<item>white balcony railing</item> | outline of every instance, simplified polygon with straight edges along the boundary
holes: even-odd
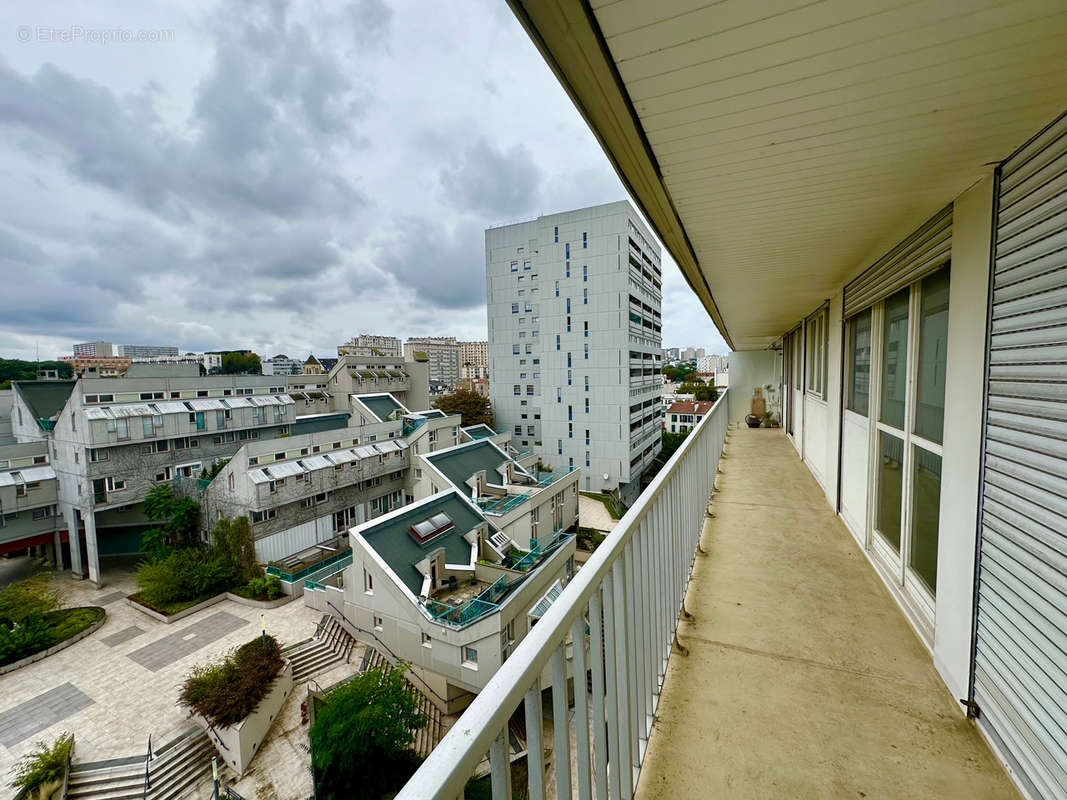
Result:
[[[581,797],[632,798],[646,750],[692,567],[727,432],[727,401],[725,392],[538,623],[523,640],[399,794],[396,800],[454,800],[463,796],[465,784],[488,752],[494,800],[511,800],[508,720],[523,703],[527,729],[529,798],[545,797],[541,674],[551,665],[552,731],[554,753],[570,753],[573,736],[578,767],[572,776],[570,758],[554,758],[556,797],[571,798],[573,785]],[[574,714],[568,713],[567,642],[585,642],[585,647],[572,647],[574,676],[591,673],[591,693],[584,677],[573,680]]]

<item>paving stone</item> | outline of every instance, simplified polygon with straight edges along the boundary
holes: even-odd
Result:
[[[125,593],[121,591],[115,591],[93,599],[93,604],[100,606],[108,605],[126,597]]]
[[[136,626],[130,626],[102,638],[99,640],[109,647],[114,647],[124,643],[144,633],[142,629]]]
[[[8,748],[21,742],[93,704],[93,700],[72,684],[67,682],[0,713],[0,744]]]
[[[249,624],[249,620],[221,611],[194,623],[128,654],[129,658],[154,673],[242,627]]]

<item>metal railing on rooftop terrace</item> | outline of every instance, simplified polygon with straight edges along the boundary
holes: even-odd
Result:
[[[340,564],[342,568],[351,562],[352,552],[350,548],[345,548],[344,550],[307,566],[294,570],[288,569],[281,565],[273,563],[266,565],[266,574],[275,576],[286,582],[295,582],[327,568]]]
[[[552,471],[534,471],[534,476],[537,480],[536,486],[541,488],[549,486],[574,472],[578,468],[572,467],[570,468],[563,468]]]
[[[499,497],[479,497],[476,502],[482,512],[489,514],[498,515],[505,514],[523,503],[531,497],[530,493],[518,494],[520,495],[509,494]]]
[[[397,796],[397,800],[461,799],[467,781],[488,751],[493,800],[510,800],[512,794],[507,723],[521,703],[524,707],[528,740],[529,797],[545,797],[540,673],[551,662],[554,753],[571,753],[570,738],[575,737],[577,769],[573,777],[569,758],[554,758],[556,797],[572,798],[572,781],[580,798],[618,798],[632,798],[645,754],[692,567],[727,432],[726,391],[567,586],[538,624],[531,630]],[[584,678],[573,682],[574,714],[569,713],[566,661],[568,642],[586,638],[586,615],[590,624],[586,647],[572,647],[574,675],[591,672],[591,694]]]

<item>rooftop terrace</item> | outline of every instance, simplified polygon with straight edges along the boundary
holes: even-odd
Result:
[[[421,594],[424,577],[415,565],[436,549],[444,547],[446,563],[465,564],[470,562],[471,546],[462,536],[484,523],[473,509],[453,492],[409,508],[396,516],[378,521],[359,531],[360,534],[413,594],[417,597]],[[441,513],[447,514],[453,524],[451,529],[421,544],[409,534],[408,528]]]

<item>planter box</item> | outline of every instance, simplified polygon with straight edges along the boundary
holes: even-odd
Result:
[[[291,595],[283,595],[273,600],[268,600],[264,601],[247,598],[231,592],[225,592],[225,598],[246,606],[255,607],[263,609],[272,609],[288,603],[294,599]]]
[[[106,623],[107,619],[106,611],[104,616],[81,632],[51,647],[4,666],[0,667],[0,675],[4,675],[21,667],[35,663],[68,647],[86,638]]]
[[[220,760],[226,763],[239,775],[244,775],[293,689],[292,666],[290,661],[286,660],[268,693],[247,717],[234,725],[224,728],[214,728],[199,714],[192,714],[193,721],[207,732],[209,738],[218,752]]]
[[[227,599],[227,593],[222,593],[174,614],[168,615],[155,610],[127,596],[126,603],[130,606],[158,621],[168,624],[178,621],[212,605]]]

